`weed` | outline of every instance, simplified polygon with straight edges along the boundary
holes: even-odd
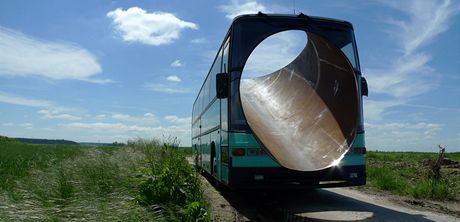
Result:
[[[136,221],[207,220],[205,204],[202,198],[198,181],[194,172],[185,160],[184,155],[175,148],[165,145],[154,140],[139,140],[126,146],[106,147],[67,145],[38,145],[22,144],[15,141],[5,141],[0,137],[0,221],[67,221],[78,220],[101,221]],[[155,199],[159,202],[146,201],[140,206],[139,198],[144,191],[142,187],[155,187],[163,197]],[[162,183],[149,184],[149,178],[155,178],[158,174],[161,179]],[[166,194],[173,194],[173,201],[167,201]]]
[[[446,181],[440,180],[431,179],[427,179],[419,182],[411,189],[410,193],[414,198],[425,199],[446,200],[444,199],[453,200],[455,197],[455,195],[449,187]]]
[[[165,212],[170,212],[170,216],[182,221],[187,221],[208,220],[206,208],[203,198],[201,187],[194,168],[189,164],[185,158],[184,153],[173,146],[166,144],[159,146],[157,143],[148,150],[144,150],[147,154],[147,160],[151,167],[146,171],[145,180],[141,183],[138,201],[144,205],[159,204],[168,210]],[[141,144],[145,147],[145,140]]]
[[[394,191],[398,193],[404,193],[404,188],[406,185],[405,181],[396,174],[393,170],[386,168],[379,168],[375,167],[377,168],[372,168],[368,169],[368,176],[371,181],[372,184],[381,189],[384,190]]]
[[[460,176],[455,169],[447,169],[440,167],[434,174],[430,164],[434,159],[439,159],[439,155],[435,153],[396,152],[368,152],[367,156],[368,162],[367,167],[368,185],[383,190],[389,191],[393,193],[411,196],[415,198],[423,199],[444,200],[458,200],[460,191]],[[446,157],[454,160],[460,156],[459,153],[445,153]]]

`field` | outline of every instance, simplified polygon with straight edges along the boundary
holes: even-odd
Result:
[[[179,221],[210,221],[209,207],[204,200],[202,187],[197,173],[184,158],[190,154],[190,150],[178,148],[168,143],[160,143],[154,140],[136,140],[122,146],[45,145],[37,145],[25,144],[0,136],[0,221]],[[460,201],[460,164],[442,165],[439,178],[434,176],[430,165],[438,156],[434,153],[368,152],[367,161],[368,187],[399,195],[422,199],[445,201]],[[446,158],[455,161],[460,161],[460,153],[447,153]]]
[[[0,221],[151,221],[208,220],[207,206],[203,200],[201,188],[196,172],[188,163],[185,158],[185,152],[172,146],[154,141],[138,140],[132,141],[125,146],[114,147],[106,146],[58,145],[36,145],[24,144],[2,137],[0,143]]]
[[[431,165],[437,158],[439,154],[433,153],[399,152],[368,152],[367,157],[367,166],[368,186],[387,191],[399,195],[408,196],[419,199],[424,199],[444,201],[456,201],[460,200],[460,164],[443,165],[440,170],[440,176],[438,177],[433,173]],[[447,153],[446,158],[455,161],[460,161],[460,153]]]

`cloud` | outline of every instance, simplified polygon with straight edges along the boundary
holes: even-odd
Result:
[[[174,115],[169,115],[164,117],[166,118],[165,119],[170,122],[174,124],[189,124],[190,126],[191,122],[191,117],[189,117],[181,118]]]
[[[181,82],[182,80],[176,75],[171,75],[167,77],[168,82],[169,81],[176,82]]]
[[[40,114],[42,119],[57,119],[74,121],[76,120],[80,120],[83,118],[69,114],[63,113],[57,109],[46,109],[38,111],[38,114]]]
[[[392,26],[391,34],[396,35],[396,39],[399,41],[400,49],[395,50],[395,54],[390,56],[394,59],[392,61],[381,61],[390,65],[385,68],[364,68],[368,82],[370,94],[382,95],[384,99],[377,104],[375,100],[365,104],[365,108],[370,104],[370,108],[380,114],[384,113],[385,109],[397,105],[402,105],[408,102],[413,98],[427,93],[438,87],[440,83],[440,76],[433,67],[430,66],[431,55],[427,51],[423,51],[421,47],[430,43],[440,34],[449,29],[449,24],[453,16],[460,11],[459,5],[454,5],[450,0],[438,1],[413,1],[385,1],[381,3],[408,15],[404,21],[389,17],[385,22]],[[379,119],[374,116],[370,119]],[[398,104],[393,102],[398,100]]]
[[[182,67],[183,65],[180,60],[176,59],[178,60],[173,61],[170,66],[173,67]]]
[[[239,15],[248,14],[254,14],[260,11],[261,12],[266,13],[270,13],[270,11],[262,4],[254,0],[247,0],[242,3],[238,0],[232,0],[230,4],[228,5],[223,5],[219,6],[219,8],[222,12],[226,13],[226,18],[232,20]]]
[[[136,124],[145,125],[154,124],[158,121],[156,116],[152,113],[148,113],[150,112],[146,113],[142,116],[132,116],[128,114],[118,113],[113,114],[111,117],[114,119],[125,122],[138,123]]]
[[[367,146],[371,149],[379,149],[408,150],[429,150],[430,148],[435,146],[438,141],[433,141],[433,139],[438,137],[438,133],[442,130],[443,124],[420,122],[413,123],[405,122],[391,122],[387,123],[372,124],[366,123],[365,126],[366,130]]]
[[[27,129],[32,129],[33,125],[32,123],[24,122],[26,123],[19,124],[19,126],[24,128]]]
[[[396,98],[409,98],[426,93],[437,87],[438,83],[433,75],[434,69],[427,64],[430,59],[428,55],[421,53],[417,54],[404,56],[399,60],[391,65],[391,69],[381,70],[366,69],[364,72],[368,74],[369,86],[371,90],[377,93],[389,95]]]
[[[195,38],[197,39],[192,39],[190,42],[194,44],[199,44],[206,43],[207,42],[206,38]]]
[[[394,33],[402,40],[402,44],[406,55],[413,54],[416,50],[430,42],[437,36],[443,32],[449,29],[450,18],[460,11],[459,5],[453,4],[451,0],[431,0],[421,1],[413,0],[411,1],[389,1],[384,3],[397,10],[400,10],[409,15],[409,20],[405,21],[392,18],[387,21],[388,23],[397,25],[404,32]]]
[[[178,88],[178,86],[174,85],[162,84],[150,83],[143,86],[150,90],[157,92],[168,93],[176,94],[185,93],[189,93],[189,91],[188,89]]]
[[[45,100],[43,100],[31,99],[13,95],[0,92],[0,102],[2,103],[6,103],[16,105],[34,107],[49,107],[53,105],[53,103],[49,101]]]
[[[28,122],[20,123],[13,123],[9,122],[7,123],[3,123],[2,126],[13,127],[15,126],[27,129],[31,129],[33,128],[33,124]]]
[[[104,114],[99,114],[101,115],[97,115],[93,117],[94,119],[98,120],[102,120],[106,118],[106,115]]]
[[[91,123],[77,122],[73,122],[75,123],[61,124],[65,128],[73,131],[82,132],[87,136],[83,137],[93,138],[93,140],[98,139],[105,138],[105,140],[112,141],[124,139],[131,139],[139,137],[142,138],[158,138],[163,135],[164,137],[169,135],[177,137],[182,144],[186,146],[190,146],[190,125],[182,125],[178,126],[174,125],[170,126],[159,126],[153,127],[127,124],[125,123],[115,123],[99,122]]]
[[[173,14],[165,12],[158,11],[150,13],[147,12],[141,8],[137,7],[132,7],[126,10],[119,8],[116,9],[107,13],[107,17],[112,18],[116,30],[121,36],[124,41],[129,42],[137,42],[154,46],[169,44],[178,39],[182,30],[187,29],[197,30],[198,26],[194,23],[185,21],[178,18]]]
[[[71,43],[64,43],[50,42],[36,39],[16,31],[5,28],[0,26],[0,75],[19,76],[39,76],[55,80],[70,79],[80,80],[98,83],[98,79],[92,79],[93,76],[103,71],[93,54],[85,49]]]
[[[385,115],[384,111],[388,109],[389,108],[394,107],[400,105],[404,103],[403,101],[393,100],[375,101],[377,100],[364,100],[364,115],[366,120],[376,121],[384,119]]]
[[[148,132],[152,130],[154,128],[134,125],[128,125],[120,123],[103,123],[105,122],[88,123],[77,122],[75,123],[64,124],[64,126],[71,128],[83,129],[90,130],[108,130],[113,132],[134,131],[143,131]]]
[[[88,82],[92,83],[101,84],[106,84],[115,83],[115,81],[110,79],[102,79],[92,78],[90,79],[84,79],[82,80]]]

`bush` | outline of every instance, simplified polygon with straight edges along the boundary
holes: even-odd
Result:
[[[193,167],[187,161],[183,152],[174,147],[167,144],[160,145],[160,143],[156,142],[150,144],[143,141],[138,141],[146,154],[147,161],[150,165],[150,169],[144,169],[144,179],[140,186],[140,190],[138,200],[140,204],[148,206],[151,205],[159,205],[164,208],[166,212],[170,212],[172,218],[182,221],[208,221],[208,216],[198,176]]]

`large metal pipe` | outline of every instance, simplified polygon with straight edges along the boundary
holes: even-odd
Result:
[[[355,137],[358,113],[358,88],[355,74],[352,67],[341,50],[323,38],[315,34],[308,33],[308,42],[306,46],[296,59],[283,68],[270,74],[250,79],[242,79],[240,85],[240,94],[243,111],[249,126],[263,146],[282,166],[290,169],[302,171],[312,171],[326,168],[338,164],[350,147]]]

